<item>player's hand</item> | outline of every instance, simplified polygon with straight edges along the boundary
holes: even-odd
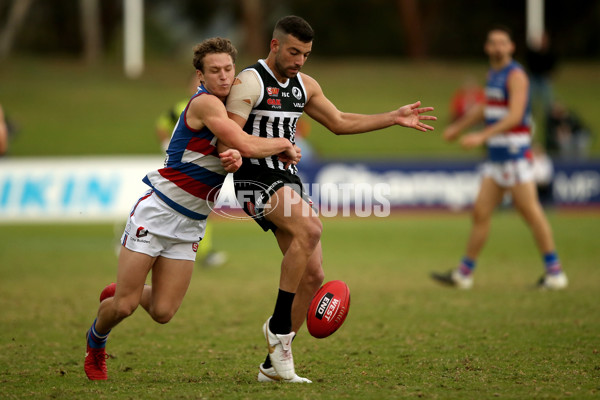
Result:
[[[459,137],[460,133],[460,130],[455,127],[454,125],[450,125],[444,130],[443,135],[443,139],[446,141],[450,142],[455,140]]]
[[[424,120],[429,120],[433,121],[437,120],[437,117],[430,115],[421,115],[424,113],[433,111],[434,107],[426,107],[420,108],[421,102],[417,101],[416,103],[406,105],[396,110],[396,114],[395,123],[398,125],[418,130],[424,132],[432,130],[435,128],[422,122]]]
[[[476,133],[471,133],[466,135],[462,137],[460,141],[460,145],[465,149],[472,149],[480,146],[484,144],[486,139],[485,135],[479,132],[474,132]]]
[[[295,164],[298,164],[300,161],[302,157],[301,150],[301,148],[295,144],[293,145],[296,152],[296,155]]]
[[[242,159],[241,155],[238,150],[234,149],[229,149],[219,154],[220,159],[222,165],[226,172],[231,173],[235,172],[241,167],[242,163]]]
[[[291,165],[296,165],[299,161],[301,157],[300,148],[294,144],[291,144],[286,151],[282,152],[283,153],[278,154],[278,158],[281,162],[285,163],[285,167],[286,171]]]

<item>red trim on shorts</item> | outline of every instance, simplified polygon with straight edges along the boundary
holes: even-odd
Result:
[[[131,213],[130,216],[133,216],[135,212],[135,211],[140,203],[142,201],[146,199],[152,195],[153,191],[150,192],[150,193],[140,198],[137,202],[133,208]]]

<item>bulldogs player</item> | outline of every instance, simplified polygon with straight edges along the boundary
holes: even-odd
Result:
[[[190,282],[199,242],[202,238],[217,188],[223,183],[227,172],[234,172],[241,164],[241,157],[266,157],[282,153],[287,163],[297,162],[297,154],[291,142],[284,138],[267,139],[249,136],[228,118],[224,103],[234,79],[234,63],[237,51],[228,39],[215,38],[206,40],[195,47],[193,61],[201,85],[180,116],[169,144],[164,168],[150,172],[142,180],[151,188],[133,207],[122,238],[122,246],[119,258],[116,284],[111,284],[103,290],[97,316],[86,336],[87,348],[84,369],[90,380],[107,380],[105,344],[111,329],[131,315],[140,304],[156,322],[164,324],[170,321],[180,306]],[[218,153],[217,139],[230,148]],[[143,284],[152,270],[152,285]]]
[[[501,201],[506,191],[511,194],[514,205],[521,214],[531,230],[545,265],[545,272],[538,282],[540,288],[559,290],[566,288],[568,282],[557,255],[552,232],[539,201],[533,177],[531,145],[532,125],[528,78],[521,65],[514,61],[512,57],[515,47],[509,30],[504,27],[495,27],[488,32],[484,49],[489,57],[491,67],[488,73],[486,89],[486,103],[475,107],[468,113],[447,128],[443,136],[448,142],[458,138],[462,131],[482,121],[486,122],[483,131],[466,134],[461,140],[462,147],[469,149],[487,144],[488,160],[484,165],[481,186],[472,211],[472,219],[473,223],[465,254],[457,268],[446,273],[433,273],[432,278],[441,283],[465,289],[471,288],[473,281],[472,275],[479,255],[487,239],[493,210]]]

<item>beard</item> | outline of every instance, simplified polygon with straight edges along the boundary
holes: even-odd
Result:
[[[297,72],[290,72],[288,68],[286,68],[276,57],[275,62],[275,69],[277,70],[278,74],[288,79],[294,78],[297,74]]]

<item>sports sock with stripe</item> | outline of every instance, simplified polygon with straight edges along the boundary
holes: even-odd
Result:
[[[466,276],[470,275],[473,271],[476,265],[476,261],[471,259],[466,256],[464,257],[463,257],[460,264],[459,265],[459,270],[462,275]]]
[[[543,259],[544,259],[545,269],[547,274],[550,275],[554,275],[558,274],[562,271],[560,262],[557,255],[555,251],[544,254]]]
[[[96,349],[105,347],[108,336],[110,332],[104,333],[98,333],[95,328],[96,321],[95,319],[88,333],[87,341],[90,347]]]

